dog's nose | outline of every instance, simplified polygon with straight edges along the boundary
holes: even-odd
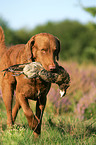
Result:
[[[56,69],[56,66],[54,65],[49,65],[49,70],[52,71]]]

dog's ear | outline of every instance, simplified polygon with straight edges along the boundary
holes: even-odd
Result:
[[[27,42],[26,47],[26,52],[28,60],[30,60],[34,61],[35,57],[33,55],[33,47],[35,43],[35,36],[34,36]]]
[[[57,51],[56,57],[57,55],[57,62],[59,60],[59,56],[60,48],[60,42],[58,38],[56,38]]]

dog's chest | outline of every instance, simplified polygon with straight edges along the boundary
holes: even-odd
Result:
[[[50,83],[47,83],[42,80],[41,80],[37,78],[38,79],[35,78],[31,79],[25,78],[21,80],[20,79],[16,80],[19,82],[17,82],[18,86],[18,92],[20,92],[23,96],[23,97],[34,100],[38,100],[37,99],[39,95],[44,96],[46,96],[50,88]]]

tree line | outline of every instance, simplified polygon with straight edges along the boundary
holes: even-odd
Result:
[[[7,46],[18,44],[27,43],[28,40],[34,35],[38,33],[42,33],[47,32],[45,33],[50,33],[59,38],[61,43],[61,48],[60,59],[63,60],[72,60],[80,62],[87,62],[92,61],[90,62],[96,63],[96,26],[94,23],[82,24],[80,22],[74,21],[66,20],[59,22],[49,22],[43,25],[38,26],[31,30],[24,28],[18,30],[14,30],[10,28],[7,22],[1,18],[0,19],[0,26],[2,26],[5,34],[5,41]]]

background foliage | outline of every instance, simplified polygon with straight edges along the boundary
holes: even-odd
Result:
[[[95,24],[89,23],[85,25],[80,23],[76,21],[71,21],[67,20],[59,22],[49,22],[44,25],[40,26],[38,26],[34,29],[33,30],[29,30],[25,28],[23,28],[19,30],[12,30],[8,25],[8,23],[1,18],[0,19],[0,24],[3,28],[5,33],[6,40],[6,44],[9,46],[11,45],[24,43],[24,44],[34,35],[38,33],[45,32],[50,33],[54,35],[60,39],[61,43],[61,51],[60,56],[61,60],[74,60],[79,62],[80,63],[85,61],[88,62],[90,61],[95,63],[96,61],[96,42],[95,38],[96,38]]]

